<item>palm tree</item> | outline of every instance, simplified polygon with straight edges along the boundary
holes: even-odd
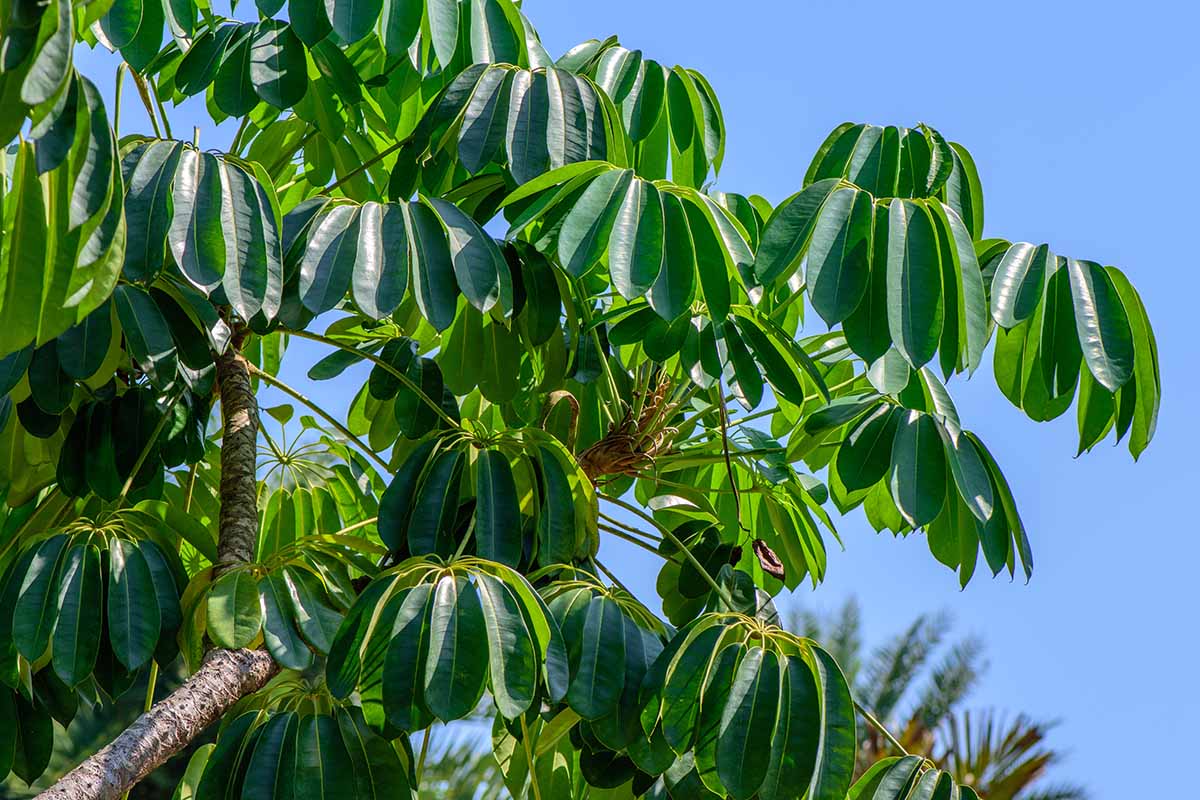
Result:
[[[982,641],[972,635],[949,641],[951,622],[946,614],[918,616],[907,628],[867,655],[862,638],[861,609],[856,599],[850,598],[836,612],[819,614],[804,609],[790,613],[789,628],[827,643],[831,653],[842,667],[860,705],[886,724],[906,751],[928,756],[961,783],[971,785],[987,800],[1084,800],[1088,794],[1082,786],[1046,783],[1046,773],[1065,756],[1046,744],[1047,735],[1057,723],[1037,721],[1023,714],[1010,719],[990,709],[978,713],[962,708],[987,666]],[[893,746],[872,727],[859,725],[858,774],[879,758],[890,753]]]

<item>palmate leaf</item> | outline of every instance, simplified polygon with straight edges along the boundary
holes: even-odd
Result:
[[[668,742],[679,756],[691,759],[697,780],[718,795],[749,798],[761,792],[770,797],[790,796],[798,787],[785,781],[803,781],[810,797],[843,798],[850,785],[856,744],[853,706],[845,680],[827,653],[775,628],[768,628],[759,643],[749,633],[755,622],[735,614],[706,614],[678,632],[647,675],[643,688],[642,726],[648,736],[661,724]],[[682,776],[668,774],[668,780],[678,781]],[[781,731],[783,742],[771,741]]]
[[[382,680],[383,704],[389,723],[404,731],[424,727],[432,715],[447,721],[465,716],[475,708],[486,687],[490,686],[502,714],[518,716],[531,706],[537,686],[546,686],[552,698],[560,699],[566,690],[559,680],[530,682],[531,674],[517,668],[522,664],[537,673],[536,666],[562,647],[557,624],[525,580],[507,566],[465,557],[444,567],[431,560],[412,559],[370,585],[347,616],[330,652],[330,689],[337,697]],[[386,653],[383,658],[367,658],[373,652]]]

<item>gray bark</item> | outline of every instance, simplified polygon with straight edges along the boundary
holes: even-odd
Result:
[[[107,746],[89,758],[40,795],[39,800],[114,800],[184,747],[242,697],[260,689],[280,669],[265,650],[215,650],[209,653],[200,669],[178,689],[151,708]],[[256,461],[258,413],[247,364],[236,345],[217,359],[217,375],[224,429],[221,453],[221,500],[216,571],[254,559],[258,531]]]
[[[218,719],[240,698],[262,687],[279,669],[266,650],[214,650],[208,654],[202,667],[177,690],[153,706],[112,742],[83,762],[49,789],[37,796],[41,800],[114,800],[198,736],[206,727]]]

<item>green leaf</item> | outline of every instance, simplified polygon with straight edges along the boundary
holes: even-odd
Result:
[[[14,712],[8,724],[12,725],[16,733],[12,771],[26,783],[31,784],[44,773],[48,765],[54,749],[54,721],[45,709],[36,706],[19,693],[12,693]]]
[[[915,527],[926,525],[936,518],[945,501],[946,487],[946,459],[935,420],[929,415],[910,410],[898,423],[892,448],[891,472],[889,486],[893,499],[906,520]]]
[[[179,629],[183,621],[181,602],[181,590],[175,572],[162,548],[151,539],[142,539],[135,544],[145,560],[153,583],[156,602],[159,610],[160,626],[160,642],[164,636],[172,638]]]
[[[562,465],[548,448],[539,447],[537,460],[541,470],[543,494],[538,517],[538,549],[539,561],[543,564],[570,563],[575,556],[579,542],[575,519],[575,496]]]
[[[412,506],[419,480],[438,441],[431,438],[417,445],[404,461],[380,499],[378,529],[381,540],[391,551],[400,551],[407,548],[409,524]]]
[[[223,200],[222,229],[226,245],[226,262],[222,280],[222,287],[230,305],[245,319],[251,319],[261,312],[269,319],[273,317],[279,306],[282,287],[282,259],[274,217],[268,201],[256,180],[241,168],[226,161],[220,165],[226,194]]]
[[[723,631],[720,626],[697,627],[698,632],[685,630],[675,635],[687,637],[678,653],[669,663],[662,692],[661,725],[667,741],[676,753],[685,753],[696,734],[695,727],[699,706],[698,698],[703,689],[707,674],[716,654],[715,649]],[[643,713],[643,727],[647,727],[647,716]],[[651,681],[653,675],[647,675],[647,682]],[[664,651],[664,658],[671,651]]]
[[[547,132],[549,162],[552,169],[571,163],[575,163],[588,160],[590,154],[587,140],[589,116],[595,116],[598,112],[593,103],[591,108],[586,108],[583,94],[576,76],[564,70],[551,67],[546,70],[548,107]]]
[[[334,32],[347,44],[354,43],[371,32],[382,9],[382,0],[325,0],[325,7]]]
[[[846,319],[861,302],[870,282],[870,255],[874,214],[870,194],[848,187],[835,190],[828,198],[817,217],[807,255],[806,282],[814,310],[831,326]]]
[[[19,652],[31,662],[38,660],[43,654],[49,644],[56,620],[55,604],[58,598],[60,577],[68,539],[65,535],[56,535],[42,542],[38,547],[21,580],[12,622],[13,640]]]
[[[476,551],[481,558],[517,567],[521,559],[523,546],[519,497],[510,464],[504,454],[497,450],[485,450],[480,453],[476,465],[476,477],[475,494],[477,501],[475,516],[475,529]]]
[[[292,616],[303,638],[320,653],[328,653],[334,637],[342,620],[342,615],[329,606],[325,598],[325,592],[320,579],[302,568],[284,567],[284,574],[291,603]]]
[[[643,296],[654,283],[663,265],[664,251],[664,216],[662,200],[658,191],[652,183],[638,179],[630,183],[618,210],[608,242],[608,262],[613,285],[621,296],[631,300]]]
[[[226,249],[222,224],[222,195],[220,163],[215,156],[207,153],[202,154],[191,148],[181,147],[170,195],[174,210],[168,236],[168,241],[176,263],[186,278],[199,289],[208,292],[220,284],[226,261]]]
[[[849,688],[845,678],[834,659],[822,649],[814,646],[810,648],[811,665],[820,696],[820,720],[821,740],[817,755],[816,768],[806,796],[812,800],[843,800],[852,782],[856,751],[855,712]]]
[[[780,693],[779,660],[775,653],[754,646],[739,664],[720,721],[721,732],[717,744],[717,767],[719,777],[731,796],[737,800],[742,800],[754,796],[766,777],[772,754],[771,741],[779,709]]]
[[[683,202],[673,194],[663,194],[662,199],[666,232],[664,254],[661,270],[648,293],[649,305],[668,323],[675,320],[688,311],[694,296],[697,270],[695,249]]]
[[[891,405],[881,405],[852,430],[839,448],[835,464],[838,476],[848,490],[855,491],[872,487],[884,478],[891,463],[894,438],[903,412]]]
[[[480,78],[474,89],[465,110],[458,142],[459,159],[469,172],[476,173],[492,162],[504,141],[507,128],[507,115],[503,112],[509,107],[512,71],[501,68],[489,68]]]
[[[281,21],[268,19],[258,23],[251,35],[249,77],[259,98],[281,109],[289,108],[302,100],[309,86],[304,48],[290,25]],[[362,0],[340,5],[367,5]]]
[[[408,266],[407,207],[402,204],[382,205],[373,201],[364,204],[359,211],[357,249],[351,283],[354,301],[361,311],[372,319],[381,319],[392,313],[400,304],[404,297],[408,282]]]
[[[1004,254],[996,268],[991,284],[991,313],[996,322],[1003,327],[1012,328],[1019,322],[1032,316],[1041,298],[1047,275],[1054,270],[1055,257],[1046,244],[1036,246],[1025,243],[1016,243]]]
[[[1134,348],[1134,375],[1136,382],[1136,397],[1129,450],[1136,460],[1145,449],[1155,434],[1161,392],[1157,346],[1153,330],[1141,298],[1122,272],[1113,267],[1108,267],[1107,271],[1122,302],[1131,326]]]
[[[302,302],[312,313],[319,314],[334,308],[349,290],[358,255],[360,223],[359,209],[351,205],[339,205],[322,217],[310,236],[300,267],[298,288]]]
[[[300,718],[296,744],[295,797],[307,800],[334,800],[345,797],[350,788],[355,785],[352,762],[334,718],[328,714],[315,714]]]
[[[1135,357],[1133,337],[1128,316],[1111,277],[1100,265],[1094,262],[1068,259],[1067,266],[1075,312],[1076,327],[1085,362],[1098,383],[1111,392],[1115,392],[1127,383],[1133,374]]]
[[[263,616],[262,603],[254,577],[248,569],[237,569],[226,573],[213,582],[207,598],[206,626],[208,634],[218,646],[230,649],[238,649],[250,645],[258,635],[262,627]]]
[[[415,731],[425,727],[433,720],[432,713],[426,705],[424,694],[426,662],[428,658],[431,628],[430,624],[434,586],[424,583],[413,587],[404,597],[389,633],[389,643],[383,666],[382,702],[388,722],[402,731]]]
[[[433,458],[417,490],[408,527],[408,551],[415,555],[439,554],[446,558],[452,554],[456,543],[452,538],[454,522],[458,511],[459,490],[463,465],[463,453],[459,450],[448,449],[441,452]]]
[[[534,700],[540,653],[535,652],[532,635],[526,624],[518,600],[501,581],[484,572],[478,572],[476,576],[476,587],[486,628],[491,680],[490,686],[497,708],[506,719],[514,719],[527,711]]]
[[[251,68],[252,50],[250,37],[243,33],[239,38],[224,54],[223,59],[217,70],[212,89],[213,102],[220,111],[229,116],[236,118],[248,115],[261,102],[251,79]],[[248,31],[254,27],[249,23],[243,23],[243,27]]]
[[[888,225],[887,276],[887,300],[889,329],[896,347],[914,368],[919,368],[931,359],[936,350],[943,323],[942,285],[939,247],[931,216],[925,206],[912,201],[896,199],[891,202]]]
[[[431,35],[433,47],[439,63],[444,67],[449,67],[456,51],[459,37],[458,28],[459,24],[458,3],[454,0],[427,0],[426,4],[427,20]]]
[[[164,260],[164,247],[172,222],[170,188],[184,149],[174,142],[154,141],[138,147],[124,159],[124,165],[132,164],[132,169],[123,165],[126,178],[125,213],[128,228],[123,273],[129,280],[143,280],[151,278],[161,270]]]
[[[812,722],[820,718],[821,706],[813,673],[802,658],[795,656],[781,657],[780,674],[781,679],[779,712],[771,742],[770,763],[760,793],[761,800],[781,800],[792,795],[798,787],[807,787],[812,780],[820,750],[822,729]]]
[[[506,135],[506,144],[512,175],[519,184],[524,184],[546,173],[550,165],[548,146],[548,92],[546,76],[541,72],[516,71],[513,75]],[[447,3],[453,0],[440,0]]]
[[[152,575],[143,555],[134,543],[118,539],[112,539],[109,548],[110,561],[107,600],[108,629],[113,651],[119,661],[129,670],[135,670],[147,662],[152,656],[160,634],[161,620]],[[209,617],[211,625],[212,615],[210,610]]]
[[[567,695],[567,704],[584,719],[593,720],[612,713],[620,700],[624,686],[625,672],[621,669],[614,669],[612,665],[625,663],[625,631],[624,616],[619,605],[606,595],[592,596],[588,603],[584,619],[578,668],[573,677]]]
[[[320,0],[288,0],[288,18],[296,33],[303,43],[311,48],[325,39],[332,29],[326,10],[325,3]]]
[[[482,313],[486,313],[498,303],[505,312],[512,309],[512,284],[509,266],[492,238],[481,229],[475,221],[456,206],[443,200],[432,198],[428,201],[440,219],[448,237],[451,260],[459,288],[470,303]]]
[[[263,622],[262,627],[265,645],[274,659],[287,669],[306,670],[312,663],[312,654],[295,627],[291,615],[290,599],[285,579],[281,573],[271,573],[260,577],[258,584],[263,610]]]
[[[444,721],[459,719],[473,711],[484,693],[488,670],[487,652],[477,645],[488,635],[478,594],[465,576],[446,575],[436,585],[430,621],[430,639],[424,679],[424,699],[431,712]]]
[[[102,594],[100,554],[95,545],[73,545],[67,555],[58,596],[58,620],[54,631],[53,664],[55,673],[70,687],[76,686],[91,674],[99,651],[101,626]]]
[[[420,29],[425,4],[424,0],[383,0],[382,9],[381,36],[385,49],[390,56],[405,53],[413,42]]]
[[[819,214],[825,202],[840,183],[835,178],[814,183],[784,201],[773,211],[764,228],[754,264],[754,273],[762,284],[766,285],[778,280],[786,280],[798,267],[807,249]]]
[[[416,303],[422,315],[440,332],[450,327],[456,314],[456,296],[458,292],[452,256],[445,232],[438,217],[431,208],[423,203],[416,202],[409,205],[410,223],[410,245],[412,249],[412,286]]]
[[[943,441],[946,457],[954,483],[961,497],[971,512],[981,523],[985,523],[991,518],[994,504],[991,481],[983,461],[971,440],[954,431],[949,430],[944,426],[938,425],[938,432]]]
[[[294,779],[296,755],[296,744],[300,718],[294,710],[274,713],[262,727],[249,756],[241,791],[241,800],[273,800],[284,797]]]
[[[590,182],[564,220],[558,238],[557,252],[561,265],[571,276],[580,277],[599,261],[606,251],[615,221],[628,188],[633,179],[633,170],[615,170],[600,174]]]
[[[762,400],[763,381],[747,347],[733,326],[726,324],[722,330],[722,340],[725,348],[727,361],[731,368],[726,370],[726,378],[735,397],[748,411],[754,409]]]
[[[917,756],[896,756],[879,760],[870,766],[852,786],[846,800],[903,800],[908,796],[923,760]]]

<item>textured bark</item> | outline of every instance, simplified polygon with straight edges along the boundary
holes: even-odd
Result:
[[[47,800],[108,800],[116,798],[180,750],[244,696],[261,688],[280,668],[264,650],[216,650],[209,653],[200,669],[172,694],[156,704],[114,740],[37,797]],[[236,345],[216,361],[224,431],[221,452],[220,512],[216,572],[254,559],[258,531],[256,457],[258,413],[247,364]]]
[[[262,687],[279,669],[266,650],[215,650],[210,652],[201,668],[178,689],[141,716],[111,743],[89,758],[40,795],[38,800],[113,800],[183,748],[209,725],[221,717],[238,699]]]
[[[258,533],[256,467],[256,444],[258,424],[257,404],[252,390],[249,370],[244,359],[236,349],[232,349],[217,360],[217,378],[220,389],[223,432],[221,459],[220,507],[217,573],[233,564],[253,561]]]

